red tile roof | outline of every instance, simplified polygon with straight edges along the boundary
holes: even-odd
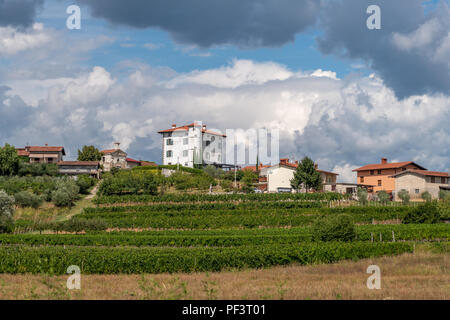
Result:
[[[282,166],[286,166],[292,168],[296,168],[298,167],[298,163],[282,162],[280,162],[279,165]],[[315,170],[321,173],[335,175],[339,175],[339,174],[331,172],[318,169]],[[281,160],[283,160],[282,158]]]
[[[119,149],[107,149],[100,151],[100,152],[104,154],[108,154],[112,153],[116,151],[123,151]]]
[[[364,171],[369,170],[388,169],[395,169],[404,167],[408,165],[412,164],[418,167],[419,168],[426,170],[426,169],[419,165],[411,161],[405,161],[407,162],[387,163],[371,164],[352,170],[353,171]]]
[[[62,166],[62,165],[67,166],[98,166],[100,162],[96,161],[59,161],[57,164],[57,165]]]
[[[63,156],[65,153],[64,147],[60,146],[27,146],[24,148],[16,148],[17,152],[19,156],[29,156],[30,153],[49,152],[62,152]]]
[[[256,172],[256,165],[252,166],[248,166],[243,168],[242,170],[250,170],[254,172]],[[269,165],[264,165],[260,164],[259,166],[259,170],[261,170],[262,168],[266,168],[271,166]]]
[[[140,163],[142,162],[131,158],[126,158],[127,163],[128,162]]]
[[[158,166],[155,162],[147,161],[141,161],[141,166]]]
[[[399,176],[399,175],[407,173],[414,173],[425,176],[447,177],[449,177],[449,173],[445,172],[441,172],[424,170],[413,170],[409,169],[411,170],[406,170],[395,174],[391,176],[394,177]]]
[[[195,122],[190,124],[178,127],[158,131],[158,133],[165,133],[177,131],[186,131],[190,128],[195,126]],[[205,133],[216,135],[220,135],[221,136],[226,137],[226,135],[208,130],[207,130],[204,128],[202,128],[202,132]]]
[[[29,156],[29,152],[24,148],[17,148],[16,150],[18,155],[21,156]]]

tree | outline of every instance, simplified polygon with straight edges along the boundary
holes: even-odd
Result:
[[[399,191],[398,193],[398,197],[402,200],[403,204],[408,204],[410,199],[410,196],[408,191],[403,189],[404,190]]]
[[[4,147],[2,149],[0,146],[0,175],[13,175],[17,174],[19,168],[19,164],[20,160],[16,150],[15,147],[10,145],[6,143]]]
[[[254,184],[256,180],[257,182],[258,176],[255,172],[254,172],[250,170],[244,170],[243,174],[242,183],[243,181],[242,191],[247,192],[245,193],[250,193],[254,192]]]
[[[298,191],[301,187],[303,185],[307,192],[311,189],[320,190],[322,185],[321,177],[319,172],[315,168],[314,162],[308,157],[305,157],[300,163],[295,171],[293,179],[291,179],[291,186]]]
[[[355,226],[349,215],[340,214],[338,215],[329,215],[316,220],[312,228],[312,237],[314,241],[344,241],[348,242],[354,240],[356,235]]]
[[[78,150],[78,161],[100,161],[102,157],[102,153],[95,147],[92,145],[88,146],[84,145],[86,146],[83,146],[82,151]]]
[[[428,191],[424,191],[421,195],[421,198],[427,202],[431,202],[432,201],[432,197],[430,193]]]
[[[440,213],[436,202],[428,202],[411,209],[405,216],[402,222],[405,224],[432,224],[440,222]]]
[[[12,232],[13,228],[13,224],[14,206],[15,202],[14,197],[10,196],[9,196],[2,190],[0,190],[0,233],[8,233]]]
[[[368,193],[366,189],[359,187],[358,186],[357,192],[358,202],[359,200],[360,204],[365,205],[368,203]]]
[[[386,204],[389,202],[390,198],[389,194],[386,191],[382,190],[380,191],[378,191],[377,194],[379,200],[381,204],[385,205]]]

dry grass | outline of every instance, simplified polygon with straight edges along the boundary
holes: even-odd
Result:
[[[231,271],[218,273],[139,275],[82,275],[81,290],[66,290],[67,276],[29,275],[0,275],[0,299],[446,299],[450,299],[450,258],[449,254],[420,251],[413,254],[406,254],[395,257],[385,257],[363,260],[356,262],[346,261],[334,264],[309,266],[293,265],[260,270]],[[370,264],[377,264],[381,269],[381,290],[367,290],[366,282],[369,275],[365,271]]]

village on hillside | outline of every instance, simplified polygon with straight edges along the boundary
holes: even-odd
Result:
[[[438,199],[440,190],[450,190],[450,178],[448,172],[431,171],[423,166],[412,161],[389,162],[387,158],[382,157],[379,163],[367,164],[353,170],[355,174],[355,181],[337,182],[338,173],[323,170],[314,163],[314,170],[320,174],[320,189],[307,190],[304,186],[294,188],[292,182],[295,173],[299,165],[299,160],[291,161],[287,158],[281,158],[278,163],[272,165],[256,164],[252,166],[235,166],[223,163],[225,148],[225,134],[207,130],[206,125],[194,123],[182,126],[171,125],[172,127],[158,132],[162,137],[162,166],[171,166],[175,165],[190,168],[195,168],[195,156],[202,153],[201,168],[209,165],[229,171],[234,170],[250,171],[256,174],[253,192],[263,193],[304,192],[333,192],[350,195],[356,197],[359,188],[364,189],[372,196],[376,196],[377,192],[383,191],[387,193],[391,200],[400,201],[399,193],[406,191],[411,199],[422,199],[424,193],[430,194],[433,199]],[[138,160],[128,157],[127,153],[120,149],[120,142],[115,142],[113,148],[100,151],[99,161],[64,161],[65,151],[64,146],[26,146],[22,148],[16,148],[18,155],[28,163],[37,163],[56,164],[60,174],[74,176],[86,174],[100,179],[102,172],[108,172],[114,169],[130,169],[141,166],[158,166],[155,162]],[[218,148],[210,152],[199,152],[216,140]]]

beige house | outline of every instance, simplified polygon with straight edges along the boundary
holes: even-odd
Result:
[[[121,169],[130,169],[137,166],[141,166],[141,161],[136,160],[127,157],[127,153],[119,148],[120,144],[119,142],[114,142],[114,149],[101,150],[101,152],[103,155],[100,163],[103,167],[103,171],[110,171],[113,167]]]
[[[65,152],[64,147],[60,146],[48,146],[46,143],[45,146],[27,146],[23,148],[18,148],[16,149],[19,156],[28,158],[30,163],[41,163],[56,164],[63,160],[63,156],[65,156]]]
[[[260,189],[270,192],[290,192],[294,191],[291,185],[291,181],[298,166],[298,160],[292,163],[286,158],[281,159],[279,164],[269,167],[265,167],[260,170]],[[331,172],[319,170],[316,164],[316,170],[320,173],[322,180],[323,190],[327,189],[327,185],[335,185],[338,174]],[[300,192],[305,192],[305,189],[301,189]],[[264,189],[264,184],[266,185]]]
[[[408,191],[411,199],[420,199],[423,192],[428,191],[431,195],[433,199],[437,199],[439,196],[439,190],[444,189],[449,187],[449,174],[446,172],[441,172],[422,170],[406,170],[393,175],[395,182],[394,200],[399,201],[398,192],[402,190]]]

